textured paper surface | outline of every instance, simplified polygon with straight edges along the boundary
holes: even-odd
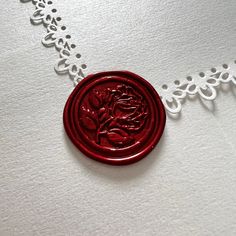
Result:
[[[236,44],[235,37],[236,5],[234,0],[223,1],[219,0],[210,1],[202,0],[178,1],[168,0],[164,1],[144,0],[134,1],[117,0],[115,4],[112,0],[101,1],[99,0],[81,0],[79,5],[77,0],[70,0],[60,1],[56,0],[55,5],[58,11],[62,16],[68,31],[72,37],[88,66],[89,72],[95,72],[103,70],[118,70],[127,69],[141,75],[155,85],[157,89],[164,83],[169,83],[177,79],[181,79],[190,74],[197,73],[228,62],[235,60]]]
[[[168,118],[165,134],[160,143],[146,159],[131,166],[121,167],[106,166],[86,158],[74,148],[64,133],[62,122],[62,113],[65,102],[72,89],[72,84],[67,77],[56,75],[52,69],[58,54],[52,49],[47,49],[40,45],[40,40],[44,30],[41,26],[36,27],[29,24],[29,17],[33,9],[31,3],[9,2],[6,9],[1,9],[0,20],[5,23],[0,25],[1,33],[0,74],[0,119],[0,235],[138,235],[158,235],[162,236],[177,235],[183,236],[194,235],[236,235],[236,171],[236,93],[233,87],[222,88],[216,100],[212,103],[204,102],[197,98],[185,103],[183,114],[176,120]],[[184,59],[173,49],[172,53],[180,56],[174,59],[178,65],[173,65],[173,61],[169,62],[168,52],[155,56],[162,65],[158,65],[156,60],[149,60],[150,68],[137,66],[137,61],[139,37],[134,45],[134,58],[130,57],[131,66],[125,68],[141,74],[152,83],[156,81],[153,75],[157,68],[157,75],[167,73],[169,80],[175,70],[177,77],[196,70],[200,70],[232,60],[235,50],[235,33],[232,10],[236,8],[232,0],[225,5],[220,1],[206,1],[209,7],[199,8],[188,6],[191,10],[187,15],[197,16],[200,12],[214,15],[216,28],[222,23],[230,26],[221,28],[224,45],[220,47],[219,35],[209,34],[205,45],[202,41],[198,45],[200,52],[194,50],[190,53],[183,50]],[[83,55],[89,57],[88,64],[90,68],[113,67],[114,57],[106,54],[99,56],[99,62],[91,61],[92,50],[82,45]],[[85,25],[81,27],[88,37],[93,30]],[[115,53],[119,51],[126,52],[126,43],[123,42]],[[198,24],[199,30],[206,27],[207,20]],[[226,23],[221,20],[217,20],[219,16],[228,16]],[[123,58],[118,58],[116,64],[123,66]],[[165,39],[166,30],[160,32],[160,38]],[[211,47],[211,41],[214,47],[204,54],[206,46]],[[171,1],[169,6],[174,6],[177,1]],[[210,7],[212,2],[220,8]],[[158,24],[164,24],[164,19],[160,19]],[[100,7],[104,7],[109,3],[103,2]],[[99,41],[100,35],[97,41],[98,45],[104,45]],[[167,38],[166,43],[170,43],[171,37]],[[179,36],[172,32],[174,38]],[[92,14],[87,14],[88,20]],[[215,25],[210,20],[208,24]],[[108,46],[112,49],[113,45]]]

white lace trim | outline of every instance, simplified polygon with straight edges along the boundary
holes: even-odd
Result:
[[[78,53],[76,46],[71,40],[71,36],[68,32],[66,26],[63,25],[62,19],[54,5],[52,0],[21,0],[21,2],[32,2],[35,6],[35,10],[31,17],[31,22],[36,25],[38,24],[42,24],[46,27],[47,31],[46,35],[43,37],[42,42],[46,47],[54,46],[59,52],[59,58],[56,63],[55,68],[56,72],[60,74],[68,74],[76,86],[85,76],[85,70],[87,67],[85,63],[81,63],[81,54]],[[236,61],[228,64],[223,64],[222,66],[210,69],[204,73],[202,72],[196,75],[188,76],[181,80],[176,80],[171,84],[164,84],[159,91],[160,96],[167,111],[171,113],[176,114],[180,112],[182,108],[181,102],[187,97],[193,95],[198,95],[204,99],[209,100],[213,100],[217,97],[216,87],[223,83],[231,83],[236,85]]]

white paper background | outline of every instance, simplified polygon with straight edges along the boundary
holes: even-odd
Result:
[[[217,98],[213,103],[203,102],[198,98],[186,102],[181,118],[176,120],[168,118],[165,133],[160,143],[150,155],[140,162],[130,166],[122,167],[107,166],[93,161],[85,157],[73,147],[64,133],[62,122],[62,113],[65,102],[72,88],[72,84],[66,76],[57,76],[52,69],[58,52],[42,47],[39,42],[45,30],[41,27],[30,26],[29,17],[33,9],[32,5],[13,1],[1,8],[0,65],[0,118],[0,235],[165,235],[200,235],[236,235],[236,229],[236,93],[234,87],[221,89]],[[115,15],[110,24],[104,25],[106,16],[101,22],[100,29],[96,31],[95,23],[100,21],[93,14],[92,0],[88,2],[87,14],[80,19],[80,14],[76,14],[77,0],[59,2],[61,6],[67,3],[66,8],[60,8],[73,35],[78,30],[76,37],[81,40],[81,48],[91,70],[118,68],[131,70],[142,75],[152,83],[157,84],[162,81],[175,79],[234,59],[236,48],[235,14],[236,4],[232,1],[189,1],[181,4],[177,1],[168,1],[157,3],[153,1],[141,1],[139,6],[133,1],[100,2],[96,1],[100,16],[105,11],[110,16]],[[138,30],[133,31],[130,39],[119,40],[129,35],[119,28],[126,22],[126,14],[122,13],[121,21],[117,23],[117,12],[111,15],[109,8],[128,10],[122,4],[131,4],[127,27],[132,30],[134,22],[139,21]],[[108,36],[113,24],[117,26],[117,35],[104,41],[104,35]],[[144,15],[146,7],[150,10],[150,14]],[[151,37],[146,37],[142,32],[150,33]],[[69,1],[74,3],[68,8]],[[154,25],[155,32],[150,31]],[[85,6],[85,0],[80,3]],[[80,24],[84,19],[86,23]]]
[[[102,0],[67,0],[61,1],[57,0],[55,5],[58,11],[63,17],[68,30],[74,40],[88,65],[90,73],[104,70],[127,69],[139,74],[153,83],[156,87],[168,82],[183,78],[187,75],[197,72],[204,71],[212,67],[226,63],[235,59],[236,45],[235,35],[236,9],[235,0],[229,0],[225,1],[219,0],[208,1],[204,0],[179,1],[173,0],[158,1],[150,0],[115,0]]]

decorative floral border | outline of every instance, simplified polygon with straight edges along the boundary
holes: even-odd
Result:
[[[55,67],[55,71],[60,74],[68,74],[76,86],[85,76],[85,71],[87,67],[85,63],[81,63],[81,54],[78,53],[76,46],[72,41],[72,37],[68,32],[66,26],[64,26],[62,19],[54,5],[52,0],[19,0],[22,2],[32,2],[35,6],[35,10],[31,17],[31,21],[33,25],[43,24],[47,30],[47,34],[43,37],[42,42],[46,47],[55,47],[59,52],[59,58],[56,63]],[[236,77],[235,73],[236,69],[236,61],[228,64],[224,64],[219,67],[211,69],[205,73],[201,72],[198,75],[188,76],[182,80],[176,80],[171,84],[163,85],[159,92],[164,105],[167,111],[174,114],[180,113],[182,109],[181,101],[183,101],[186,97],[197,94],[204,99],[209,100],[213,100],[217,97],[216,87],[223,83],[231,83],[236,85]]]
[[[85,72],[84,72],[87,67],[85,63],[81,63],[81,54],[78,53],[76,46],[71,39],[71,35],[67,32],[67,27],[63,24],[62,19],[59,15],[56,8],[54,6],[53,1],[49,0],[19,0],[24,3],[27,2],[32,2],[35,6],[35,10],[30,19],[32,24],[36,25],[43,24],[47,30],[47,32],[42,39],[42,44],[46,47],[54,47],[58,50],[59,54],[59,58],[56,63],[55,67],[55,71],[60,74],[68,74],[73,81],[76,86],[85,76]]]

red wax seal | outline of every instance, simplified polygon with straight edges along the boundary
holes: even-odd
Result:
[[[64,123],[65,129],[69,137],[76,147],[89,157],[101,162],[109,164],[118,165],[131,164],[141,159],[149,153],[159,141],[162,135],[165,126],[166,116],[164,108],[160,98],[154,88],[145,80],[139,76],[130,72],[124,71],[115,71],[113,72],[103,72],[91,75],[82,80],[73,91],[66,104],[64,111]]]

